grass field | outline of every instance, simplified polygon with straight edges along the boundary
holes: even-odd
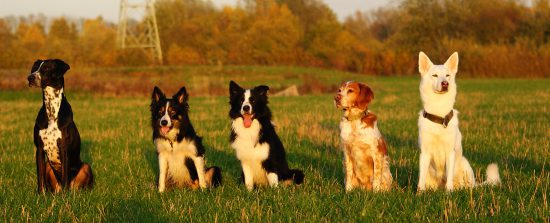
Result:
[[[278,133],[286,147],[290,165],[305,170],[306,183],[300,187],[261,188],[249,193],[239,181],[240,167],[229,144],[230,122],[227,113],[229,108],[227,96],[202,97],[198,87],[190,87],[191,120],[206,146],[207,165],[219,165],[223,168],[224,186],[206,191],[174,190],[159,195],[156,188],[157,160],[151,137],[148,106],[150,98],[145,95],[127,95],[111,96],[96,92],[67,87],[66,94],[75,114],[75,120],[82,137],[82,158],[91,163],[96,179],[94,190],[81,192],[65,192],[56,195],[36,193],[36,174],[32,139],[34,120],[41,105],[41,92],[36,89],[1,90],[0,98],[0,221],[65,222],[216,222],[250,221],[255,222],[343,222],[358,221],[407,222],[412,221],[435,222],[448,221],[519,222],[549,222],[548,191],[550,176],[547,162],[550,156],[550,80],[492,79],[459,79],[459,93],[455,107],[459,110],[465,156],[470,160],[479,181],[483,179],[486,166],[491,162],[498,162],[503,183],[497,187],[484,187],[447,193],[441,191],[416,194],[418,173],[417,114],[421,108],[418,90],[418,77],[373,77],[322,70],[321,81],[337,83],[350,78],[367,82],[375,91],[375,98],[370,108],[379,118],[379,127],[388,143],[392,174],[397,183],[392,191],[387,193],[375,193],[362,191],[344,192],[338,133],[339,112],[333,107],[332,94],[315,94],[297,97],[273,97],[270,101]],[[279,74],[316,73],[320,70],[284,68],[250,68],[255,76],[241,76],[244,71],[211,78],[213,82],[221,83],[231,79],[245,80],[249,77],[254,78],[243,85],[261,83],[281,87],[308,79],[280,78]],[[152,89],[154,83],[160,83],[163,79],[155,79],[147,89]]]

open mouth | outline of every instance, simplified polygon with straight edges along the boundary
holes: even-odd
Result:
[[[165,135],[173,128],[171,127],[165,126],[161,126],[160,128],[160,132],[164,135]]]
[[[252,124],[254,116],[253,114],[246,113],[242,115],[243,119],[243,124],[245,128],[249,128]]]

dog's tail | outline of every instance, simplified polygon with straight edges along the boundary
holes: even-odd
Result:
[[[492,163],[488,165],[486,172],[486,180],[480,185],[489,185],[493,186],[497,185],[501,182],[498,165],[496,163]]]
[[[298,185],[303,183],[305,176],[303,172],[301,170],[297,169],[291,169],[290,172],[291,175],[294,183]]]

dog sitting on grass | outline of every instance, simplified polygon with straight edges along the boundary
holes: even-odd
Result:
[[[43,104],[39,112],[35,122],[34,133],[34,143],[36,147],[36,158],[38,191],[42,192],[45,190],[56,192],[69,188],[73,189],[86,188],[92,188],[94,179],[90,165],[81,161],[80,156],[81,143],[79,133],[73,119],[73,115],[71,107],[64,94],[64,75],[71,68],[63,61],[58,59],[36,60],[31,69],[31,73],[28,77],[28,82],[30,87],[41,87],[43,95]]]

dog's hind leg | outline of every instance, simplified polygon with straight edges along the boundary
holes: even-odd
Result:
[[[202,188],[206,188],[207,186],[207,184],[205,178],[205,164],[204,157],[200,156],[199,156],[192,158],[192,159],[195,165],[197,172],[199,182],[199,186]]]
[[[221,168],[217,167],[218,166],[214,166],[206,169],[205,173],[205,177],[207,185],[211,187],[216,187],[221,185],[222,181],[222,179]]]
[[[94,177],[90,165],[86,163],[83,163],[83,164],[76,175],[72,180],[70,184],[70,188],[73,189],[87,188],[90,189],[93,187]]]
[[[57,179],[53,169],[51,168],[50,164],[46,164],[45,167],[46,177],[45,175],[46,184],[46,188],[50,191],[52,191],[56,193],[61,191],[61,186]]]

